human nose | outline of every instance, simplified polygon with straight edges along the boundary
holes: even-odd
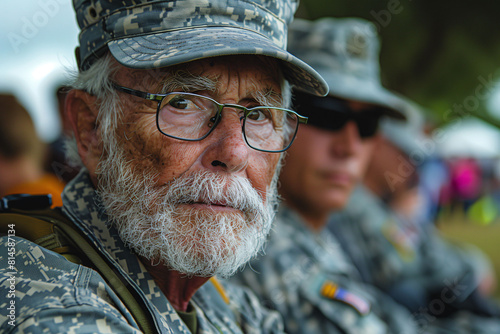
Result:
[[[242,127],[242,120],[237,109],[229,107],[224,107],[221,118],[213,132],[206,140],[211,141],[204,154],[202,160],[202,164],[208,169],[216,171],[224,171],[234,173],[245,169],[247,165],[251,148],[246,143],[243,136]]]
[[[339,156],[349,156],[355,153],[361,142],[361,138],[359,134],[358,126],[356,124],[353,120],[349,120],[336,134],[333,140],[333,153]]]

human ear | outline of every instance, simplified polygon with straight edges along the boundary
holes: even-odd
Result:
[[[102,145],[97,123],[98,109],[96,102],[97,98],[84,91],[75,89],[69,92],[66,98],[65,107],[65,114],[68,122],[74,134],[76,140],[79,155],[83,163],[90,173],[92,179],[95,181],[95,174],[98,163],[102,154]]]

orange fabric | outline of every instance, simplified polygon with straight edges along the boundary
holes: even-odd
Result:
[[[23,183],[9,189],[6,194],[28,194],[35,195],[52,194],[52,207],[62,206],[61,194],[64,188],[65,184],[58,179],[55,175],[47,173],[37,180],[32,182]]]

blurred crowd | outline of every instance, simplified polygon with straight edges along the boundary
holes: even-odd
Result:
[[[65,184],[78,173],[78,168],[69,165],[66,158],[64,141],[68,133],[67,126],[63,126],[60,136],[54,141],[50,143],[45,142],[40,138],[30,113],[22,104],[16,96],[9,92],[0,93],[0,106],[1,110],[0,117],[0,196],[15,194],[29,194],[36,195],[51,194],[53,206],[62,206],[61,194]],[[64,124],[63,112],[64,108],[64,99],[67,87],[56,87],[53,98],[57,101],[58,111],[61,118],[61,123]]]

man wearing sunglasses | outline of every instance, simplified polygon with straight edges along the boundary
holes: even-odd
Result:
[[[220,1],[177,0],[153,1],[73,0],[80,31],[77,57],[80,70],[66,100],[66,112],[75,136],[75,151],[83,164],[81,172],[68,185],[63,194],[63,212],[99,252],[139,305],[133,309],[107,281],[91,268],[77,265],[35,244],[19,238],[17,244],[16,327],[2,322],[0,332],[89,333],[258,333],[281,332],[282,325],[278,313],[265,310],[251,292],[230,286],[222,287],[213,277],[231,275],[260,250],[271,227],[276,199],[276,184],[282,153],[290,147],[300,123],[305,123],[306,118],[289,109],[292,85],[321,96],[328,92],[327,84],[312,68],[286,51],[286,31],[298,3],[292,0]],[[151,320],[148,327],[139,326],[145,318]],[[145,316],[133,317],[139,307]],[[9,278],[6,263],[0,270]]]
[[[435,324],[451,333],[500,333],[500,307],[488,297],[495,285],[495,276],[487,257],[473,246],[444,239],[432,222],[420,220],[419,168],[433,151],[427,150],[429,141],[422,133],[423,121],[419,107],[408,104],[406,122],[389,119],[382,120],[380,126],[381,139],[377,143],[361,185],[356,188],[345,208],[331,217],[327,228],[334,234],[349,258],[359,271],[363,281],[380,289],[414,314],[421,331],[426,331]]]
[[[270,307],[278,310],[283,315],[286,332],[294,333],[414,333],[414,324],[410,313],[380,291],[361,282],[358,272],[349,261],[334,237],[326,228],[330,215],[345,205],[355,185],[361,180],[378,137],[377,130],[380,117],[406,118],[401,112],[403,101],[380,85],[377,36],[371,23],[358,19],[336,19],[326,18],[313,22],[296,19],[289,30],[289,52],[307,60],[323,76],[330,86],[328,97],[320,98],[295,90],[294,95],[294,110],[309,116],[308,124],[301,127],[293,146],[287,153],[280,179],[279,192],[283,199],[264,256],[252,262],[250,266],[236,276],[238,280],[254,289]]]

